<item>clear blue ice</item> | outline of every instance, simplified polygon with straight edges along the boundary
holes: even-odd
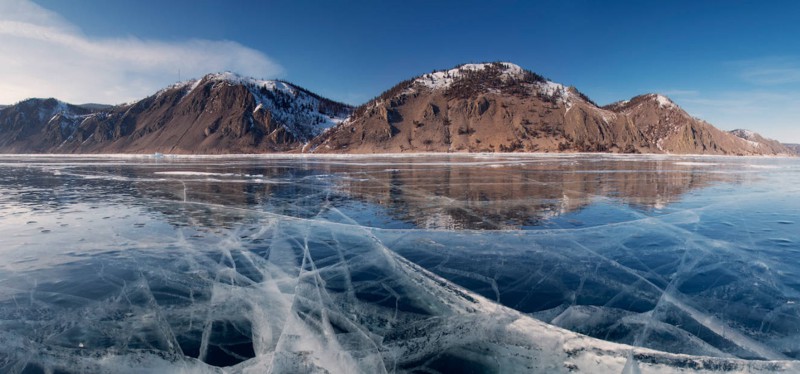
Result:
[[[164,372],[291,373],[611,372],[616,373],[695,371],[800,372],[800,159],[584,155],[465,155],[401,157],[48,157],[0,156],[0,373]]]

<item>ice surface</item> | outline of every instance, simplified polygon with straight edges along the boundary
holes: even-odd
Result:
[[[574,155],[474,155],[413,157],[129,158],[96,159],[72,157],[0,158],[0,373],[56,372],[363,373],[538,372],[628,373],[717,372],[800,372],[800,229],[800,162],[792,159]]]

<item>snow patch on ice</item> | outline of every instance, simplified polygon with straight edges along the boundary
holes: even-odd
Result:
[[[750,168],[761,169],[780,169],[780,167],[776,165],[762,165],[754,164],[750,164],[746,166]]]
[[[191,171],[162,171],[160,172],[154,172],[154,174],[159,175],[185,176],[242,176],[247,177],[260,178],[264,176],[260,174],[253,174],[255,175],[248,174],[226,173],[203,172]]]
[[[682,162],[674,162],[675,165],[692,166],[714,166],[718,165],[718,163],[704,162],[684,161],[680,161]]]

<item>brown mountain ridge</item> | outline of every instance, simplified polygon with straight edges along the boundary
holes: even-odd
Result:
[[[8,153],[153,153],[208,154],[284,152],[295,150],[348,116],[352,110],[350,106],[323,98],[297,86],[281,81],[268,81],[242,77],[232,73],[208,74],[199,80],[180,83],[166,88],[142,100],[105,109],[92,110],[60,102],[54,99],[35,99],[27,100],[0,111],[0,151]]]
[[[642,95],[601,108],[576,89],[552,82],[510,63],[463,64],[451,70],[434,72],[399,84],[375,99],[357,108],[352,116],[314,141],[311,148],[316,152],[378,153],[393,152],[587,152],[758,155],[790,154],[789,150],[775,141],[764,139],[743,139],[735,133],[722,131],[703,121],[692,117],[666,97],[655,94]]]
[[[296,152],[319,153],[484,152],[598,152],[742,155],[789,155],[794,153],[779,143],[746,130],[724,131],[691,116],[663,95],[649,94],[600,107],[575,88],[555,83],[509,62],[461,65],[449,70],[433,72],[402,82],[376,98],[356,108],[324,98],[288,82],[247,78],[231,73],[210,74],[200,79],[173,85],[137,102],[112,107],[71,105],[52,99],[30,99],[0,110],[0,153],[153,153],[210,154]]]

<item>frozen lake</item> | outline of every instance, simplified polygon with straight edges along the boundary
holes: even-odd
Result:
[[[800,179],[800,159],[585,155],[458,156],[398,157],[220,157],[198,158],[148,157],[48,157],[0,156],[0,373],[169,372],[254,373],[274,372],[391,373],[531,372],[632,373],[691,371],[800,372]]]

